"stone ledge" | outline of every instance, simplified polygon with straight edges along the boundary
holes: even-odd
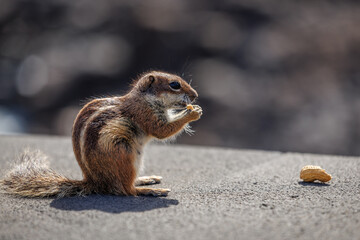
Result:
[[[163,182],[158,187],[172,188],[172,192],[167,198],[103,196],[97,195],[59,199],[29,199],[15,198],[4,194],[0,194],[0,239],[163,239],[239,239],[240,235],[244,239],[354,239],[360,236],[360,203],[359,198],[360,158],[336,156],[256,151],[174,145],[150,145],[146,152],[146,167],[144,175],[154,174],[163,176]],[[31,136],[0,136],[0,166],[3,174],[15,157],[24,147],[37,148],[49,155],[52,168],[70,177],[81,179],[81,172],[73,156],[70,138],[66,137]],[[328,184],[305,184],[300,181],[299,174],[301,167],[308,164],[320,165],[334,177]]]

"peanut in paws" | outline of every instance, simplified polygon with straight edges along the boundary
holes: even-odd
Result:
[[[202,108],[198,105],[190,105],[189,107],[189,105],[186,107],[189,112],[189,113],[191,117],[194,121],[200,119],[200,118],[202,114]]]
[[[196,112],[200,114],[201,116],[202,114],[202,108],[198,105],[194,105],[188,104],[186,108],[192,112]]]
[[[186,106],[186,109],[190,110],[194,110],[194,109],[193,105],[190,104]]]
[[[330,174],[326,173],[326,171],[319,166],[307,165],[302,168],[300,174],[300,178],[305,182],[312,182],[316,180],[323,182],[325,182],[330,181],[332,177]]]

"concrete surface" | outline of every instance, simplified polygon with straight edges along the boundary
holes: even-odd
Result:
[[[360,157],[348,157],[223,149],[169,145],[150,145],[147,150],[145,175],[156,174],[164,177],[163,183],[157,186],[173,189],[167,198],[141,197],[127,197],[94,195],[87,197],[76,197],[61,199],[29,199],[15,198],[4,194],[0,194],[0,239],[163,239],[308,239],[360,239],[360,182]],[[81,174],[73,155],[70,138],[29,136],[0,136],[0,164],[2,175],[24,146],[40,149],[50,156],[51,165],[56,170],[71,177],[80,178]],[[305,184],[299,180],[299,170],[306,164],[320,165],[334,176],[329,184]]]

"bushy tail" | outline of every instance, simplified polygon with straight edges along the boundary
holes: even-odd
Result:
[[[82,195],[89,194],[89,192],[84,181],[71,180],[57,173],[49,168],[47,157],[39,151],[35,151],[25,150],[19,159],[19,163],[6,175],[4,179],[0,180],[0,187],[2,192],[24,197],[48,197],[52,196],[61,197],[76,195]]]

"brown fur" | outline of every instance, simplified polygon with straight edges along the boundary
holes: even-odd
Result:
[[[193,111],[185,108],[198,97],[197,92],[188,84],[178,76],[167,73],[152,71],[144,74],[133,83],[131,91],[124,96],[100,99],[95,99],[83,107],[76,118],[73,126],[72,137],[74,153],[77,161],[83,173],[84,180],[80,181],[70,180],[49,169],[44,165],[39,168],[33,167],[32,173],[27,173],[25,168],[15,174],[13,170],[1,183],[5,191],[22,196],[32,197],[57,196],[67,196],[77,194],[97,193],[123,195],[146,195],[165,196],[171,190],[165,189],[141,188],[134,186],[138,184],[149,184],[158,183],[162,177],[153,176],[136,180],[141,164],[141,155],[145,144],[152,138],[165,139],[180,133],[189,122],[198,120],[203,112],[199,106],[194,106]],[[176,109],[181,112],[173,118],[169,116],[168,109]],[[175,80],[181,85],[181,89],[173,89],[168,85]],[[36,165],[36,157],[27,163],[29,166]]]

